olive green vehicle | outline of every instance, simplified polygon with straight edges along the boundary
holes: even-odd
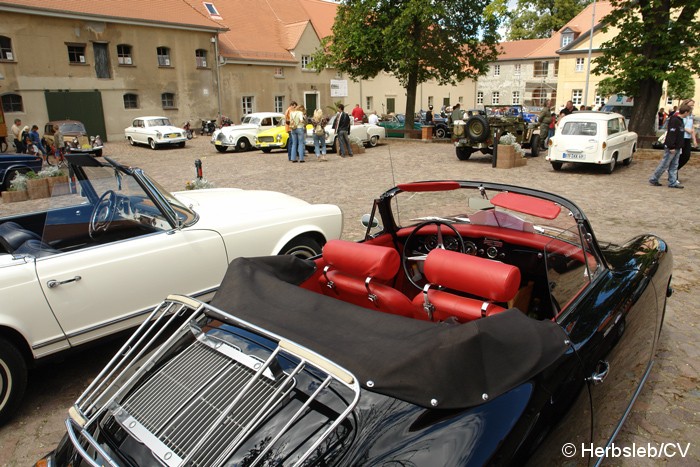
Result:
[[[539,128],[537,124],[526,122],[523,115],[523,109],[521,105],[510,105],[506,106],[485,106],[484,110],[466,110],[461,119],[454,119],[451,139],[455,146],[457,159],[462,160],[468,160],[474,152],[479,151],[485,154],[494,154],[494,141],[498,141],[501,136],[510,133],[516,137],[516,142],[526,149],[530,148],[532,157],[536,157],[539,153]]]

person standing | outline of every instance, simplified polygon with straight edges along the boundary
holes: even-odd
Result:
[[[668,170],[668,186],[671,188],[677,188],[681,189],[685,187],[678,182],[677,176],[679,157],[682,150],[684,136],[684,127],[683,120],[690,112],[690,107],[684,104],[680,106],[678,113],[670,117],[668,123],[668,128],[664,144],[664,155],[653,174],[649,179],[649,183],[654,186],[661,186],[659,180],[663,173]]]
[[[368,119],[368,123],[373,125],[377,125],[379,122],[379,118],[375,110],[369,115]]]
[[[285,130],[287,133],[288,138],[287,139],[287,144],[288,160],[293,162],[292,155],[292,137],[290,125],[290,117],[291,113],[296,109],[297,105],[296,101],[291,101],[289,106],[285,112],[284,116],[285,120]]]
[[[355,121],[362,122],[363,122],[365,115],[363,110],[360,105],[361,104],[356,104],[351,113]]]
[[[318,108],[314,112],[311,121],[313,128],[313,137],[315,154],[318,161],[327,161],[326,154],[327,154],[326,141],[326,134],[325,127],[328,121],[324,115],[322,109]]]
[[[694,107],[694,100],[690,99],[682,102],[690,108],[690,112],[687,116],[683,118],[684,126],[684,137],[683,148],[679,160],[678,170],[680,170],[690,159],[692,147],[697,146],[697,142],[695,134],[693,113]]]
[[[350,143],[349,137],[350,127],[350,116],[344,112],[344,104],[338,104],[339,111],[336,115],[334,127],[338,138],[339,151],[341,157],[347,157],[345,156],[353,157],[352,149]]]
[[[578,110],[573,104],[574,103],[570,100],[569,100],[561,111],[562,114],[563,112],[566,116]]]
[[[26,153],[26,148],[22,140],[22,128],[21,123],[22,125],[21,119],[16,118],[12,127],[11,128],[11,132],[13,136],[16,149],[18,153]]]
[[[462,111],[460,103],[456,103],[453,107],[452,111],[450,115],[450,121],[453,126],[455,120],[463,120],[464,114],[464,112]]]
[[[292,149],[291,158],[292,162],[297,162],[304,163],[305,145],[305,127],[306,123],[305,112],[305,108],[303,105],[299,105],[290,114],[290,125],[292,140]]]
[[[664,124],[665,123],[668,116],[664,108],[662,108],[664,107],[660,108],[657,114],[657,129],[662,129]]]
[[[538,117],[538,120],[540,124],[540,128],[539,132],[540,138],[540,144],[543,150],[546,148],[546,144],[549,137],[549,130],[552,119],[551,100],[547,105],[543,107]]]
[[[428,125],[432,125],[433,123],[434,116],[433,115],[433,106],[431,105],[429,105],[429,107],[426,113],[425,118],[425,124]]]

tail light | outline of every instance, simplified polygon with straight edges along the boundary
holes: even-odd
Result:
[[[607,145],[608,144],[604,141],[602,144],[602,148],[603,150],[606,149]]]
[[[553,138],[551,138],[547,141],[549,142],[547,143],[549,147],[553,146]]]

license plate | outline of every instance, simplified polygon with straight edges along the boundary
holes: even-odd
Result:
[[[172,133],[164,135],[168,138],[172,138],[180,136],[176,133]]]
[[[217,140],[216,140],[214,144],[217,145],[221,145],[222,143],[221,141]]]
[[[562,158],[567,159],[585,159],[585,154],[581,153],[582,154],[570,153],[563,153]]]

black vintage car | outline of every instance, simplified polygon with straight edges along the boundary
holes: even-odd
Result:
[[[621,245],[598,242],[585,215],[574,203],[558,196],[525,188],[484,182],[440,181],[401,184],[380,196],[364,220],[368,230],[363,242],[328,241],[321,256],[311,260],[287,257],[243,258],[233,262],[211,304],[180,296],[169,297],[114,358],[69,411],[66,437],[46,459],[52,465],[207,465],[253,466],[305,465],[374,466],[551,465],[596,463],[591,446],[604,448],[612,442],[651,369],[667,299],[671,292],[672,256],[665,242],[654,235],[640,235]]]
[[[37,172],[41,170],[43,162],[41,158],[33,155],[8,153],[0,155],[0,191],[9,190],[11,181],[18,173]]]

